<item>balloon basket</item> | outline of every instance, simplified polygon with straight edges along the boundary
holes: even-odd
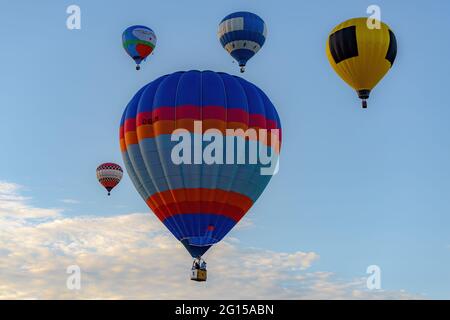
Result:
[[[365,109],[367,108],[367,101],[366,100],[362,100],[362,108]]]
[[[207,271],[205,270],[198,269],[194,269],[192,270],[191,271],[191,280],[199,282],[203,282],[207,280]]]

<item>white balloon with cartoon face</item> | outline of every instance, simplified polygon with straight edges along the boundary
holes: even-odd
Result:
[[[144,28],[137,28],[132,31],[132,33],[133,35],[140,40],[152,43],[152,44],[156,44],[156,37],[155,33],[151,30]]]

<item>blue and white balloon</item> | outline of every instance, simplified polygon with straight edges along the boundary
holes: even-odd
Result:
[[[261,48],[265,42],[267,34],[267,28],[265,22],[256,14],[249,12],[235,12],[225,17],[219,25],[218,32],[218,37],[223,47],[238,63],[241,69],[241,72],[244,72],[247,61],[255,55]]]

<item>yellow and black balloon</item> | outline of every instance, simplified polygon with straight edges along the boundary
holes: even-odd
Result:
[[[392,30],[384,22],[371,20],[369,24],[372,28],[368,28],[368,17],[364,18],[356,18],[348,20],[336,26],[329,35],[326,47],[326,54],[331,65],[338,75],[349,85],[356,90],[359,97],[362,101],[363,108],[367,107],[367,101],[371,91],[390,69],[394,62],[397,52],[397,45],[395,36]]]

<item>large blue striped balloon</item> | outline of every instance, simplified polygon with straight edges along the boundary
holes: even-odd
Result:
[[[239,221],[247,212],[261,194],[270,180],[272,175],[263,175],[260,169],[267,166],[260,161],[249,163],[250,151],[255,147],[278,159],[281,136],[281,125],[276,109],[262,90],[244,79],[226,74],[209,71],[178,72],[160,77],[139,90],[129,103],[123,114],[120,127],[120,143],[125,166],[134,185],[146,203],[159,219],[186,248],[193,257],[200,256],[214,244],[220,241]],[[236,140],[236,147],[232,151],[223,143],[223,157],[226,161],[210,163],[204,161],[178,164],[173,161],[173,150],[179,142],[172,139],[172,133],[177,129],[186,129],[194,139],[204,139],[206,129],[215,129],[225,141]],[[240,129],[244,131],[250,128],[257,130],[264,129],[275,134],[269,143],[262,135],[251,137],[240,135],[231,135],[229,129]],[[238,157],[237,147],[238,143],[245,147],[243,159]],[[197,123],[202,123],[202,130],[194,130]],[[206,149],[210,143],[203,142],[201,149]],[[232,153],[232,161],[228,161]]]
[[[218,37],[223,47],[238,63],[241,68],[241,72],[244,72],[247,61],[257,53],[263,45],[266,39],[267,33],[267,28],[265,22],[256,14],[249,12],[235,12],[225,17],[219,25],[218,32]]]

